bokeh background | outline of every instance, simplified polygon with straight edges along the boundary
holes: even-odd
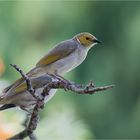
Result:
[[[41,120],[36,131],[37,137],[40,139],[83,139],[94,138],[98,139],[129,138],[140,138],[140,71],[140,2],[104,1],[71,2],[65,1],[21,1],[23,2],[17,1],[10,2],[0,2],[0,90],[19,78],[19,74],[8,65],[11,63],[16,64],[26,72],[28,72],[43,55],[56,44],[72,37],[76,34],[84,31],[89,32],[97,36],[103,43],[95,47],[90,51],[86,60],[78,67],[71,72],[65,75],[65,77],[78,83],[86,84],[90,80],[94,81],[95,85],[100,86],[111,84],[117,85],[114,89],[99,93],[92,96],[86,95],[85,96],[77,95],[71,92],[67,93],[62,90],[59,90],[52,100],[47,103],[45,108],[41,113]],[[11,109],[1,112],[0,113],[0,139],[3,139],[16,133],[23,129],[22,123],[25,118],[25,114],[23,111],[16,109]]]

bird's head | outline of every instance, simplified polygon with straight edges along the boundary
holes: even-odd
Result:
[[[91,47],[99,43],[101,43],[101,41],[99,41],[96,37],[89,33],[85,32],[81,33],[80,33],[74,36],[74,37],[79,43],[85,47]]]

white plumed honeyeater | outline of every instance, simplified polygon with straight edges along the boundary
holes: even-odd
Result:
[[[84,61],[86,57],[88,52],[92,47],[100,42],[96,37],[89,33],[85,32],[76,35],[72,38],[68,40],[62,42],[58,44],[47,54],[37,62],[36,66],[32,70],[27,73],[28,76],[31,80],[32,85],[36,92],[35,95],[42,93],[43,89],[43,87],[49,80],[49,78],[45,75],[46,73],[61,76],[65,73],[69,72],[70,71],[78,66]],[[17,106],[24,110],[28,110],[32,108],[35,104],[36,103],[36,99],[27,91],[27,88],[25,80],[22,77],[15,82],[14,83],[3,90],[1,95],[0,96],[0,106],[1,104],[0,110],[3,110],[9,108],[15,107]],[[51,89],[48,96],[46,96],[45,101],[46,102],[51,99],[54,95],[56,91],[56,89]]]

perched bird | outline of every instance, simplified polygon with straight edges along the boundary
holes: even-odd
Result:
[[[85,32],[76,35],[72,38],[63,42],[60,43],[53,48],[50,52],[37,62],[36,67],[27,73],[28,76],[31,80],[33,87],[36,91],[36,94],[40,94],[42,92],[44,84],[47,83],[47,80],[50,80],[45,77],[45,73],[52,74],[61,78],[62,75],[70,71],[81,64],[85,59],[90,48],[91,48],[96,44],[101,43],[96,37],[89,33]],[[28,110],[34,106],[36,102],[36,100],[32,95],[28,93],[26,84],[24,79],[22,78],[21,78],[8,87],[3,90],[1,95],[0,98],[0,106],[1,104],[0,110],[2,110],[13,107],[17,106],[24,110]],[[46,102],[53,97],[56,91],[56,89],[51,89],[48,96],[47,96],[45,100]]]

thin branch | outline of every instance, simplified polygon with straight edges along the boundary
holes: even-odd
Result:
[[[39,118],[39,114],[38,116],[40,110],[43,109],[44,105],[44,103],[45,97],[49,95],[49,91],[52,89],[56,88],[57,89],[61,88],[61,89],[73,91],[74,93],[83,94],[95,94],[97,92],[106,90],[110,89],[114,87],[114,85],[105,86],[99,87],[95,87],[95,86],[92,81],[86,86],[84,87],[80,85],[74,83],[70,81],[70,82],[62,80],[61,79],[56,77],[56,76],[51,75],[47,75],[46,78],[48,77],[50,78],[51,76],[51,82],[47,83],[46,84],[42,93],[38,96],[35,95],[35,89],[33,89],[30,78],[19,68],[15,65],[10,64],[12,65],[11,66],[15,68],[21,75],[25,80],[27,85],[27,89],[31,95],[37,99],[37,101],[32,113],[31,116],[28,126],[23,131],[16,135],[8,139],[9,140],[19,139],[23,139],[27,137],[30,137],[31,140],[34,140],[33,133],[37,126]]]
[[[28,114],[27,113],[26,118],[23,124],[24,127],[28,127],[28,124],[30,120],[31,116],[32,115]],[[29,135],[30,140],[37,140],[37,139],[34,133],[33,133]]]
[[[28,125],[23,131],[12,137],[7,140],[11,140],[20,139],[21,140],[29,136],[31,140],[35,140],[31,138],[33,137],[31,137],[33,133],[33,132],[36,128],[38,123],[39,115],[38,116],[39,108],[38,101],[36,105],[37,106],[35,106],[32,114],[31,117],[30,121]]]
[[[72,83],[67,84],[67,82],[65,85],[63,81],[54,81],[54,82],[47,84],[46,85],[44,89],[45,92],[48,93],[50,89],[55,88],[60,89],[58,88],[65,89],[66,89],[74,92],[80,94],[95,94],[96,92],[103,91],[113,88],[115,85],[111,85],[107,86],[97,87],[89,85],[88,85],[83,88],[81,88],[81,86],[74,84],[70,84]]]
[[[24,79],[25,79],[27,87],[27,91],[28,90],[30,94],[33,94],[31,95],[35,98],[37,98],[34,93],[35,93],[35,91],[32,86],[31,81],[27,75],[18,67],[16,66],[18,65],[13,64],[9,64],[14,68],[20,73],[23,78]]]
[[[32,86],[31,82],[28,76],[19,68],[15,65],[10,64],[12,65],[11,66],[15,68],[21,75],[25,80],[27,85],[27,89],[30,94],[37,99],[37,102],[35,106],[31,115],[31,119],[30,119],[29,123],[25,129],[26,130],[24,130],[18,134],[8,139],[9,140],[19,139],[23,139],[29,136],[29,137],[31,140],[35,140],[36,139],[33,133],[34,130],[36,129],[39,118],[38,111],[39,113],[39,109],[42,109],[44,105],[44,99],[42,99],[42,100],[35,95],[35,91]],[[27,122],[28,124],[28,121]]]

